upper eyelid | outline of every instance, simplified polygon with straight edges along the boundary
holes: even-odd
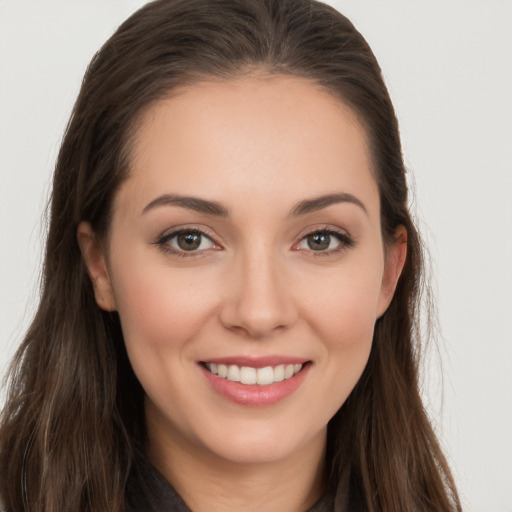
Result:
[[[315,225],[313,226],[309,226],[301,231],[296,238],[299,241],[308,236],[315,233],[324,232],[341,235],[349,238],[354,239],[350,232],[346,229],[342,228],[338,226],[330,225]]]
[[[318,227],[310,229],[299,237],[297,242],[294,243],[293,247],[296,247],[309,236],[318,233],[326,233],[337,238],[343,248],[349,248],[356,245],[356,241],[352,235],[346,230],[338,227],[330,226],[323,227]],[[306,252],[310,252],[318,256],[338,252],[340,248],[336,248],[323,251],[303,250]]]
[[[157,246],[163,251],[167,253],[172,254],[177,257],[184,257],[189,258],[198,257],[206,253],[211,250],[218,250],[223,248],[222,244],[219,243],[215,237],[209,234],[206,230],[195,227],[185,226],[180,227],[176,227],[165,231],[158,237],[154,243]],[[182,233],[186,233],[187,232],[197,233],[211,241],[214,247],[189,251],[173,247],[169,242]]]
[[[210,239],[210,240],[218,245],[221,245],[217,240],[218,237],[209,230],[202,228],[197,227],[193,226],[181,226],[175,227],[165,230],[162,234],[158,236],[158,240],[164,239],[170,239],[182,233],[187,232],[197,233],[202,235]]]

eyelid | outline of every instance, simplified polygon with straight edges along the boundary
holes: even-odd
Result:
[[[195,225],[181,225],[168,229],[158,236],[154,244],[160,248],[163,252],[174,255],[178,257],[198,257],[204,255],[208,252],[213,250],[217,251],[223,248],[221,244],[216,241],[216,236],[210,233],[210,230],[203,227],[198,227]],[[169,241],[183,233],[193,233],[198,234],[210,240],[214,247],[190,251],[183,250],[175,248],[169,245]]]
[[[168,229],[158,236],[154,244],[158,246],[164,252],[180,257],[200,257],[213,250],[217,251],[224,248],[221,243],[217,242],[218,237],[203,226],[199,227],[196,225],[181,225]],[[348,231],[337,226],[329,225],[314,225],[304,229],[292,247],[292,250],[308,254],[308,256],[317,257],[333,255],[349,249],[357,243]],[[199,234],[211,241],[214,246],[209,248],[189,251],[173,248],[167,243],[178,235],[188,232]],[[332,249],[316,251],[312,249],[299,248],[299,244],[308,237],[318,233],[324,233],[337,238],[339,242],[338,246]]]
[[[294,243],[292,249],[298,251],[306,253],[311,256],[317,257],[333,255],[351,248],[355,246],[356,241],[353,237],[347,230],[331,225],[318,225],[316,226],[310,226],[299,235],[298,241]],[[324,233],[336,237],[340,242],[338,246],[332,249],[321,251],[315,251],[312,249],[305,249],[299,248],[299,244],[308,237],[318,233]]]

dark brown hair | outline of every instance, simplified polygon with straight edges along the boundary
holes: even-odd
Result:
[[[113,196],[129,172],[130,146],[141,114],[175,88],[213,77],[227,79],[255,71],[298,76],[317,83],[353,109],[366,129],[380,193],[382,232],[389,243],[398,225],[406,226],[408,237],[407,261],[389,310],[376,322],[373,345],[367,367],[351,395],[329,424],[327,478],[335,485],[345,467],[350,466],[354,485],[360,488],[368,511],[404,512],[461,510],[455,486],[422,404],[418,389],[418,322],[423,249],[409,214],[406,181],[396,117],[376,59],[365,40],[345,17],[327,5],[311,0],[157,0],[146,5],[125,21],[94,57],[87,71],[62,143],[55,170],[50,221],[39,308],[28,332],[11,365],[9,394],[0,422],[0,493],[10,511],[126,511],[125,486],[144,439],[143,393],[126,356],[118,316],[98,308],[76,239],[77,224],[86,219],[100,236],[108,231]]]

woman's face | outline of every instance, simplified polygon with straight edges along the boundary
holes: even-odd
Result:
[[[146,414],[150,443],[162,447],[187,447],[197,453],[238,462],[269,461],[286,458],[312,445],[323,446],[327,424],[355,386],[369,357],[375,321],[388,307],[403,260],[405,243],[392,245],[385,260],[380,227],[378,188],[370,170],[370,159],[364,132],[355,115],[342,103],[305,80],[275,76],[206,83],[183,90],[153,105],[143,118],[135,140],[131,172],[115,197],[113,216],[106,252],[88,245],[90,227],[82,225],[78,233],[101,307],[118,310],[131,364],[146,393]]]

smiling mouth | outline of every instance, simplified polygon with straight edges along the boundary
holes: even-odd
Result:
[[[285,381],[291,378],[302,370],[307,363],[301,364],[283,364],[275,366],[269,366],[261,368],[256,368],[248,366],[240,366],[232,364],[203,363],[204,367],[211,373],[219,377],[233,382],[237,382],[247,385],[254,385],[267,386],[276,383]]]

